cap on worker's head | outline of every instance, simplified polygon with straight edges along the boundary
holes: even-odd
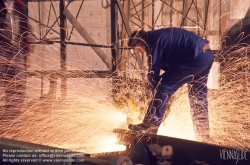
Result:
[[[139,43],[143,44],[145,41],[146,36],[146,32],[143,30],[137,31],[137,30],[135,31],[131,34],[129,39],[128,40],[128,47],[134,47]]]

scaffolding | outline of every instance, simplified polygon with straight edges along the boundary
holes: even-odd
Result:
[[[166,0],[114,0],[106,1],[106,5],[104,5],[104,0],[101,1],[104,9],[110,8],[110,45],[97,44],[94,39],[90,36],[88,31],[79,23],[77,19],[81,10],[84,5],[84,0],[28,0],[28,2],[37,2],[38,8],[38,20],[28,16],[28,19],[39,24],[39,28],[45,27],[47,29],[45,34],[39,33],[39,36],[36,36],[37,40],[31,44],[49,44],[60,43],[60,49],[61,67],[60,71],[51,70],[35,71],[31,71],[28,73],[32,76],[40,76],[42,79],[45,75],[52,74],[61,77],[61,98],[65,99],[67,94],[67,78],[72,77],[84,77],[86,78],[93,77],[93,73],[99,78],[113,77],[117,75],[123,77],[127,76],[126,72],[131,69],[136,70],[145,70],[145,60],[143,56],[126,50],[129,48],[127,48],[126,40],[133,30],[140,29],[149,30],[153,30],[166,27],[178,27],[190,30],[203,37],[210,38],[219,41],[222,33],[223,24],[219,23],[214,23],[220,16],[220,11],[221,0]],[[74,45],[91,47],[107,66],[108,70],[104,71],[90,70],[67,70],[67,45]],[[45,2],[49,3],[49,13],[47,13],[47,22],[50,22],[50,16],[57,11],[55,11],[57,7],[52,3],[55,1],[60,1],[59,14],[56,19],[51,25],[42,23],[41,18],[41,3]],[[71,42],[70,40],[74,31],[78,31],[80,35],[87,43]],[[81,2],[75,17],[67,7],[76,1]],[[46,37],[52,31],[60,36],[60,40],[47,40]],[[109,56],[103,52],[103,48],[111,49],[111,55]],[[72,24],[72,28],[68,30],[66,19]],[[214,43],[214,50],[218,50],[219,46]],[[60,27],[59,31],[54,28],[58,23]]]

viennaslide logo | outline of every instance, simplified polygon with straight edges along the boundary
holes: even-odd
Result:
[[[236,149],[221,149],[220,152],[220,158],[224,160],[235,160],[237,165],[238,161],[244,160],[248,160],[247,157],[247,155],[248,149],[245,149],[241,150],[238,148]]]

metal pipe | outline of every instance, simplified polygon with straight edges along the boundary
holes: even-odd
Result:
[[[142,26],[138,24],[131,20],[129,21],[134,24],[136,27],[137,25],[140,29],[144,28]],[[144,26],[146,26],[150,28],[151,29],[153,29],[153,27],[147,24],[144,24]],[[140,20],[138,18],[134,17],[135,19]]]
[[[180,25],[180,28],[183,26],[184,22],[185,21],[190,10],[193,3],[193,1],[192,1],[189,6],[184,16],[184,12],[183,11],[182,17],[183,15],[182,21]],[[184,3],[183,2],[183,7],[185,7]],[[184,11],[184,9],[182,10]],[[197,24],[197,23],[196,22],[196,24]]]
[[[142,27],[144,30],[145,20],[145,15],[144,17],[145,14],[144,9],[142,12]],[[145,0],[142,0],[142,9],[144,8],[145,4]]]
[[[140,19],[140,17],[138,13],[139,13],[136,8],[134,8],[135,9],[135,13],[133,16],[137,15],[137,17],[139,21],[142,22],[142,20]],[[133,0],[131,0],[132,1],[133,6],[135,6],[135,4]],[[142,9],[143,9],[143,8]],[[143,11],[143,10],[142,10]],[[143,14],[142,15],[143,15]]]
[[[40,9],[41,7],[40,0],[38,2],[38,10],[39,18],[39,22],[41,22],[41,13]],[[39,26],[39,36],[40,34],[39,38],[41,41],[42,31],[40,23]]]
[[[97,47],[111,49],[122,49],[129,50],[132,48],[130,47],[116,47],[113,45],[107,45],[91,44],[86,43],[70,42],[66,42],[65,41],[66,45],[71,45],[84,46]],[[59,41],[40,41],[38,42],[28,42],[28,44],[33,44],[31,45],[40,44],[47,44],[62,43]]]
[[[204,25],[204,29],[202,37],[204,37],[205,33],[205,32],[207,29],[208,13],[209,11],[210,0],[208,0],[204,3],[206,3],[205,6],[207,7],[205,12]]]
[[[65,5],[65,0],[60,0],[60,5],[59,3],[60,11],[60,38],[61,42],[60,46],[61,60],[61,71],[64,72],[67,70],[66,57],[67,53],[66,55],[66,29],[65,31],[66,18],[64,14],[63,13]],[[61,79],[61,98],[62,100],[66,100],[67,92],[67,78],[63,77]]]
[[[129,25],[129,21],[125,13],[121,3],[119,0],[116,0],[116,3],[121,15],[124,25],[126,29],[128,35],[130,36],[131,32]]]
[[[40,23],[38,24],[46,28],[51,28],[49,29],[59,35],[60,33],[48,26],[44,24],[33,18],[29,16],[26,17],[28,18],[36,23]],[[34,38],[35,36],[37,40],[39,39],[40,41],[39,37],[38,39],[33,33]],[[45,38],[44,36],[43,38]],[[47,32],[46,31],[46,33],[47,33]]]
[[[26,76],[31,77],[43,77],[51,75],[55,75],[57,77],[77,78],[81,77],[84,78],[108,78],[112,77],[112,74],[113,72],[109,70],[105,71],[86,70],[67,70],[66,72],[55,70],[42,70],[44,71],[38,70],[34,70],[32,71],[26,71],[25,74]]]
[[[82,0],[81,4],[80,5],[79,9],[77,13],[76,18],[77,19],[79,15],[83,5],[84,0]],[[72,26],[68,39],[69,40],[70,40],[73,33],[74,27],[75,26]]]
[[[153,2],[147,5],[142,9],[136,12],[135,14],[129,16],[132,17],[136,15],[140,12],[144,10],[151,5],[153,5],[155,3]],[[136,6],[137,6],[137,5],[136,4]],[[131,10],[132,10],[132,9],[131,8]]]
[[[111,42],[112,44],[116,44],[117,40],[117,30],[116,28],[117,24],[117,20],[116,5],[116,0],[111,0],[111,8],[110,6],[111,14],[110,12],[111,16]],[[116,71],[117,67],[116,69],[116,56],[117,54],[115,49],[113,49],[111,50],[112,58],[112,71]]]
[[[58,21],[60,17],[61,16],[57,17],[57,18],[51,26],[51,28],[50,26],[46,33],[43,37],[43,39],[46,38],[46,37],[50,31],[51,30],[55,31],[52,29],[54,26]],[[66,6],[67,8],[71,2],[70,0]],[[41,24],[42,25],[40,21],[39,24]],[[60,1],[61,1],[62,0],[60,0]],[[65,6],[64,5],[64,7],[65,7]],[[63,10],[64,10],[64,9],[63,8]]]
[[[65,7],[63,12],[65,16],[68,20],[75,28],[79,33],[85,40],[87,43],[92,44],[96,44],[96,43],[93,39],[88,33],[77,20],[71,13],[67,8],[66,9]],[[103,50],[96,47],[91,47],[96,53],[103,61],[107,66],[110,69],[112,69],[110,56],[106,56],[108,55],[102,51]]]
[[[38,7],[39,21],[38,19],[39,25],[39,40],[41,40],[42,36],[41,38],[42,34],[42,31],[40,21],[41,23],[41,13],[40,9],[41,7],[40,0],[38,2]],[[44,84],[44,79],[45,78],[41,77],[41,91],[40,92],[42,97],[44,90],[43,91]],[[43,62],[43,58],[42,56],[42,60]]]
[[[118,46],[117,41],[117,19],[116,0],[111,0],[110,8],[111,24],[111,44],[115,46],[113,47],[117,47]],[[112,49],[111,51],[112,59],[112,71],[114,72],[114,76],[112,76],[112,87],[113,85],[112,91],[113,99],[116,100],[116,95],[114,94],[118,93],[118,89],[114,87],[117,85],[117,71],[116,73],[117,67],[116,61],[117,59],[117,53],[116,49]]]
[[[161,12],[163,12],[164,6],[166,6],[162,4],[161,7],[161,8],[158,14],[157,15],[156,20],[155,18],[155,22],[153,22],[153,27],[155,27],[155,25],[157,22],[160,16]],[[161,24],[162,26],[162,23]]]
[[[154,4],[155,0],[153,0],[152,3],[152,25],[153,29],[152,30],[156,29],[155,28],[154,25],[155,17],[154,19],[155,6]]]
[[[174,0],[171,0],[170,5],[170,25],[172,28],[173,24],[173,17],[174,13],[172,7],[173,9]]]
[[[130,10],[132,10],[143,3],[144,0],[142,0],[142,1],[137,4],[138,5],[133,6]],[[129,1],[130,3],[130,0]]]
[[[166,5],[168,6],[173,10],[179,14],[183,17],[185,17],[183,14],[174,8],[163,0],[159,0],[161,1]],[[185,18],[187,19],[196,25],[202,28],[203,29],[205,28],[199,25],[191,19],[187,17]]]

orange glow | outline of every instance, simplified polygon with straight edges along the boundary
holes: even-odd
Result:
[[[122,151],[126,150],[126,146],[119,144],[118,143],[117,136],[115,135],[111,135],[113,136],[109,136],[105,137],[98,142],[96,146],[98,146],[98,152],[99,154],[101,150],[101,153],[108,152],[118,151]],[[95,152],[97,152],[96,150]]]

